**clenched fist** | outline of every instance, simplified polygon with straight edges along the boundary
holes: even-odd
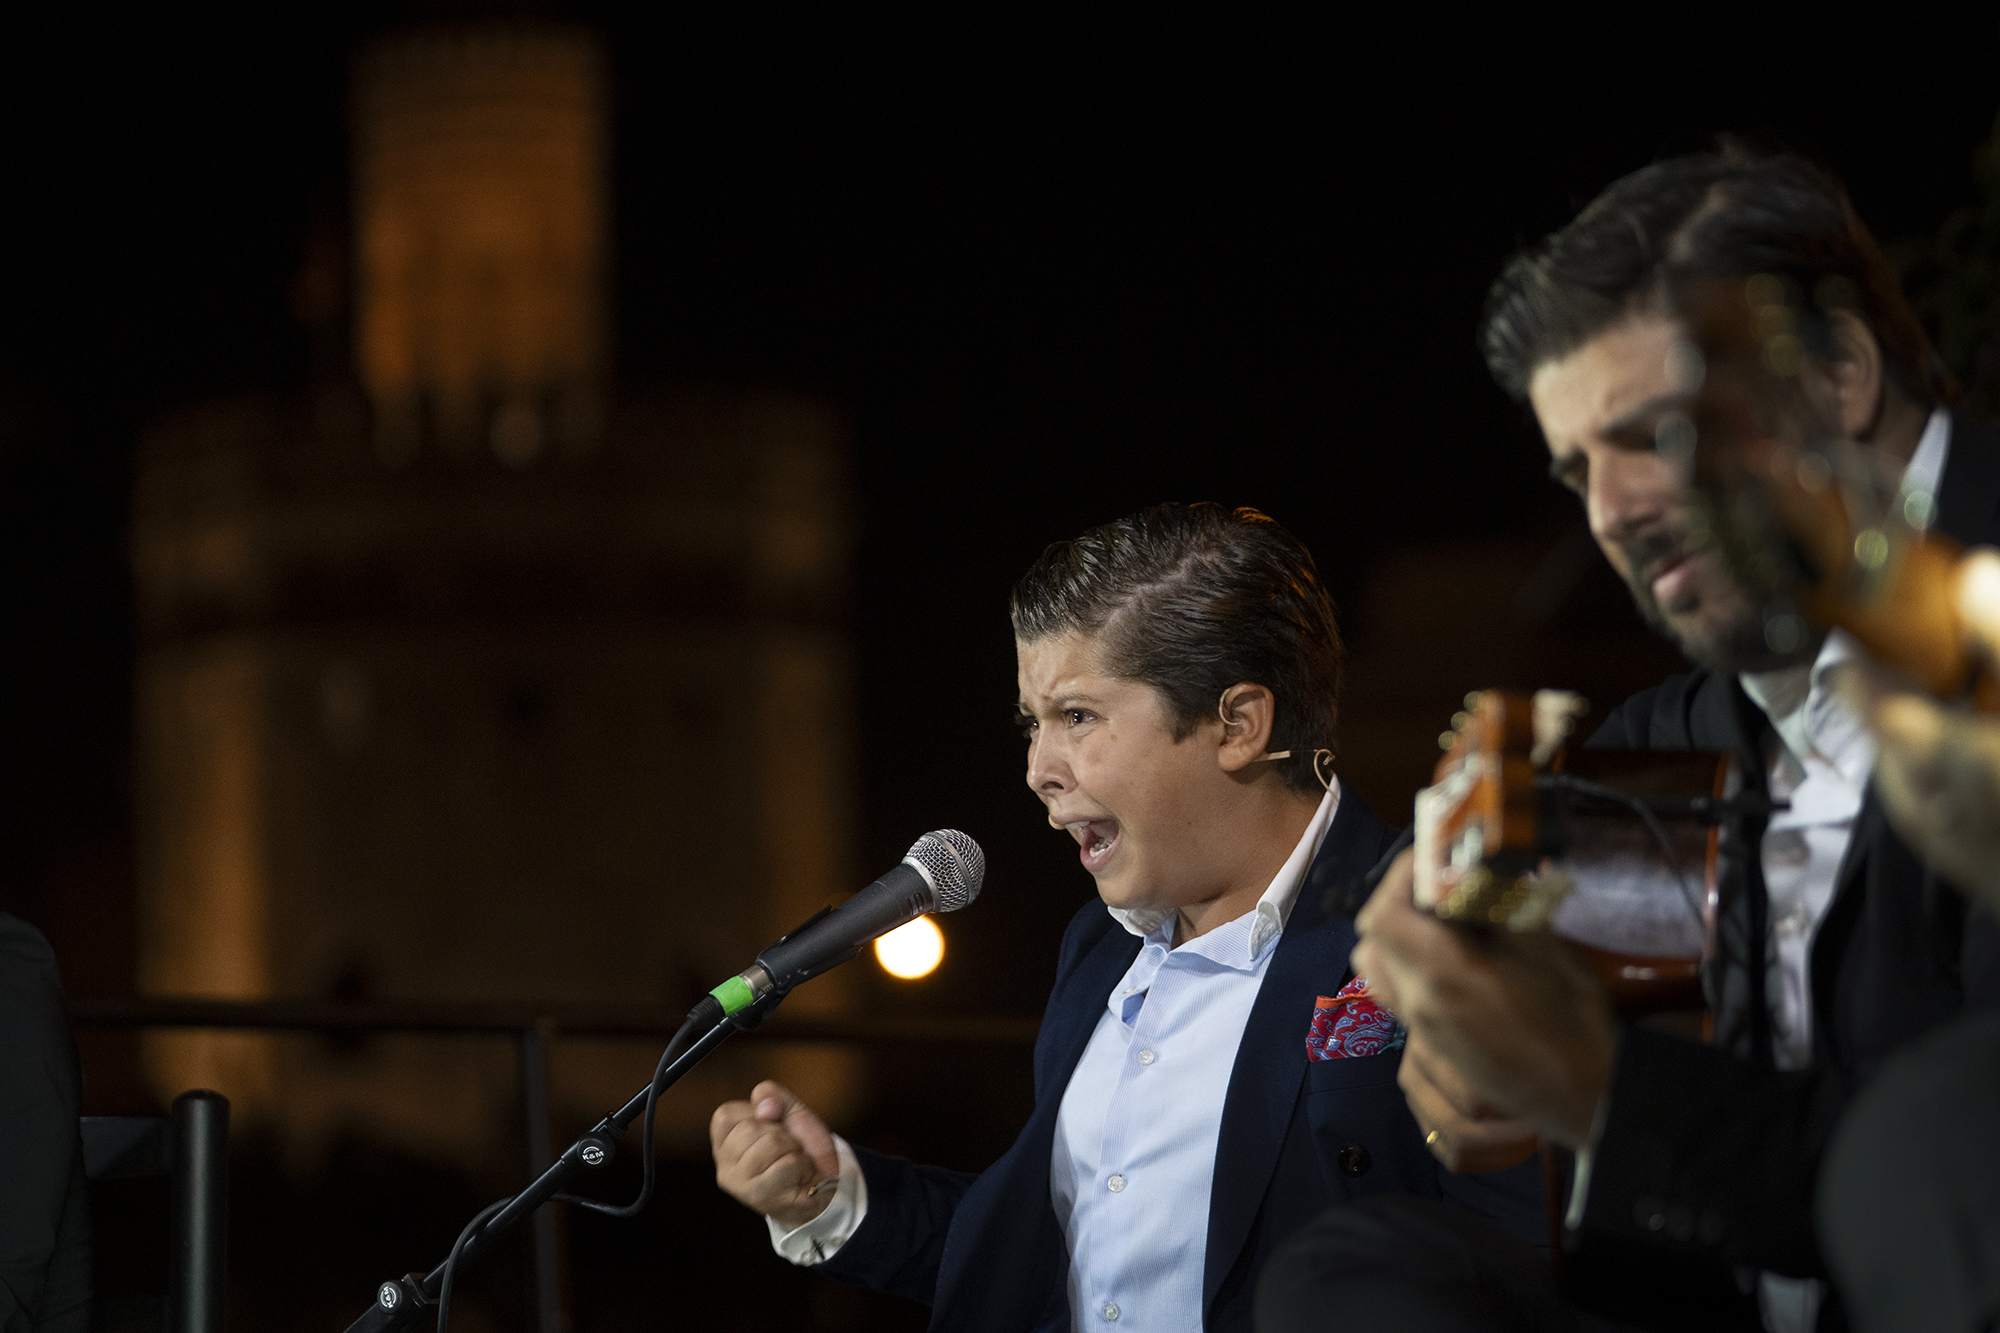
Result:
[[[727,1102],[717,1108],[711,1119],[711,1139],[718,1185],[738,1201],[787,1228],[796,1228],[816,1218],[833,1199],[833,1185],[817,1186],[839,1177],[838,1159],[833,1137],[819,1117],[781,1084],[767,1080],[754,1087],[749,1100]]]

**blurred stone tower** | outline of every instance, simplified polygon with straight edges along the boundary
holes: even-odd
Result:
[[[353,96],[352,347],[304,393],[212,401],[155,424],[140,447],[132,538],[142,638],[137,701],[142,990],[172,996],[687,1002],[849,883],[853,711],[845,617],[851,522],[842,423],[826,405],[786,393],[614,386],[609,367],[605,58],[594,35],[564,26],[507,24],[415,30],[385,38],[358,59]],[[385,1038],[345,1051],[313,1038],[164,1032],[148,1037],[144,1061],[159,1093],[212,1085],[299,1152],[353,1132],[448,1158],[487,1153],[517,1120],[511,1058],[502,1042]],[[557,1105],[594,1115],[644,1082],[650,1053],[583,1045],[557,1048]],[[854,1082],[846,1056],[760,1052],[760,1061],[839,1107]],[[662,1109],[688,1135],[742,1071],[721,1060]],[[338,266],[308,266],[297,300],[320,321],[340,319]],[[822,1011],[845,1003],[838,973],[803,990],[792,1005]]]

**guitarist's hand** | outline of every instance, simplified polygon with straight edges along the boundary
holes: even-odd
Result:
[[[1460,1173],[1497,1171],[1519,1164],[1534,1155],[1541,1141],[1537,1128],[1527,1121],[1506,1118],[1474,1093],[1452,1065],[1435,1055],[1425,1037],[1414,1031],[1408,1036],[1398,1075],[1398,1083],[1433,1155],[1449,1170]]]
[[[1843,693],[1875,733],[1880,744],[1874,782],[1897,833],[1952,882],[2000,912],[2000,719],[1941,706],[1883,669],[1862,661],[1843,680]],[[1958,608],[1975,647],[1990,670],[2000,663],[2000,553],[1981,551],[1968,555],[1958,587]]]
[[[1554,1141],[1574,1149],[1587,1144],[1599,1104],[1608,1091],[1618,1035],[1604,991],[1561,942],[1544,932],[1495,932],[1475,937],[1414,906],[1412,853],[1398,858],[1356,920],[1361,939],[1353,952],[1352,963],[1384,1005],[1407,1026],[1423,1078],[1437,1089],[1450,1070],[1450,1091],[1467,1100],[1458,1107],[1477,1106],[1526,1122]]]

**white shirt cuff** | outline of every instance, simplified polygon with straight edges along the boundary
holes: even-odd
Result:
[[[1607,1091],[1595,1110],[1588,1142],[1576,1150],[1570,1200],[1564,1219],[1564,1229],[1572,1231],[1579,1229],[1586,1211],[1595,1148],[1603,1133],[1608,1112],[1609,1092]]]
[[[867,1189],[865,1177],[850,1146],[843,1137],[833,1135],[840,1173],[832,1201],[817,1217],[795,1228],[786,1230],[775,1219],[766,1218],[774,1250],[793,1264],[803,1266],[815,1265],[834,1255],[857,1230],[865,1218],[867,1207]]]

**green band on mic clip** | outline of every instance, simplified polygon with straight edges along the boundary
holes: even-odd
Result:
[[[749,983],[740,976],[733,976],[709,992],[722,1006],[725,1016],[732,1015],[754,1003],[756,997]]]

